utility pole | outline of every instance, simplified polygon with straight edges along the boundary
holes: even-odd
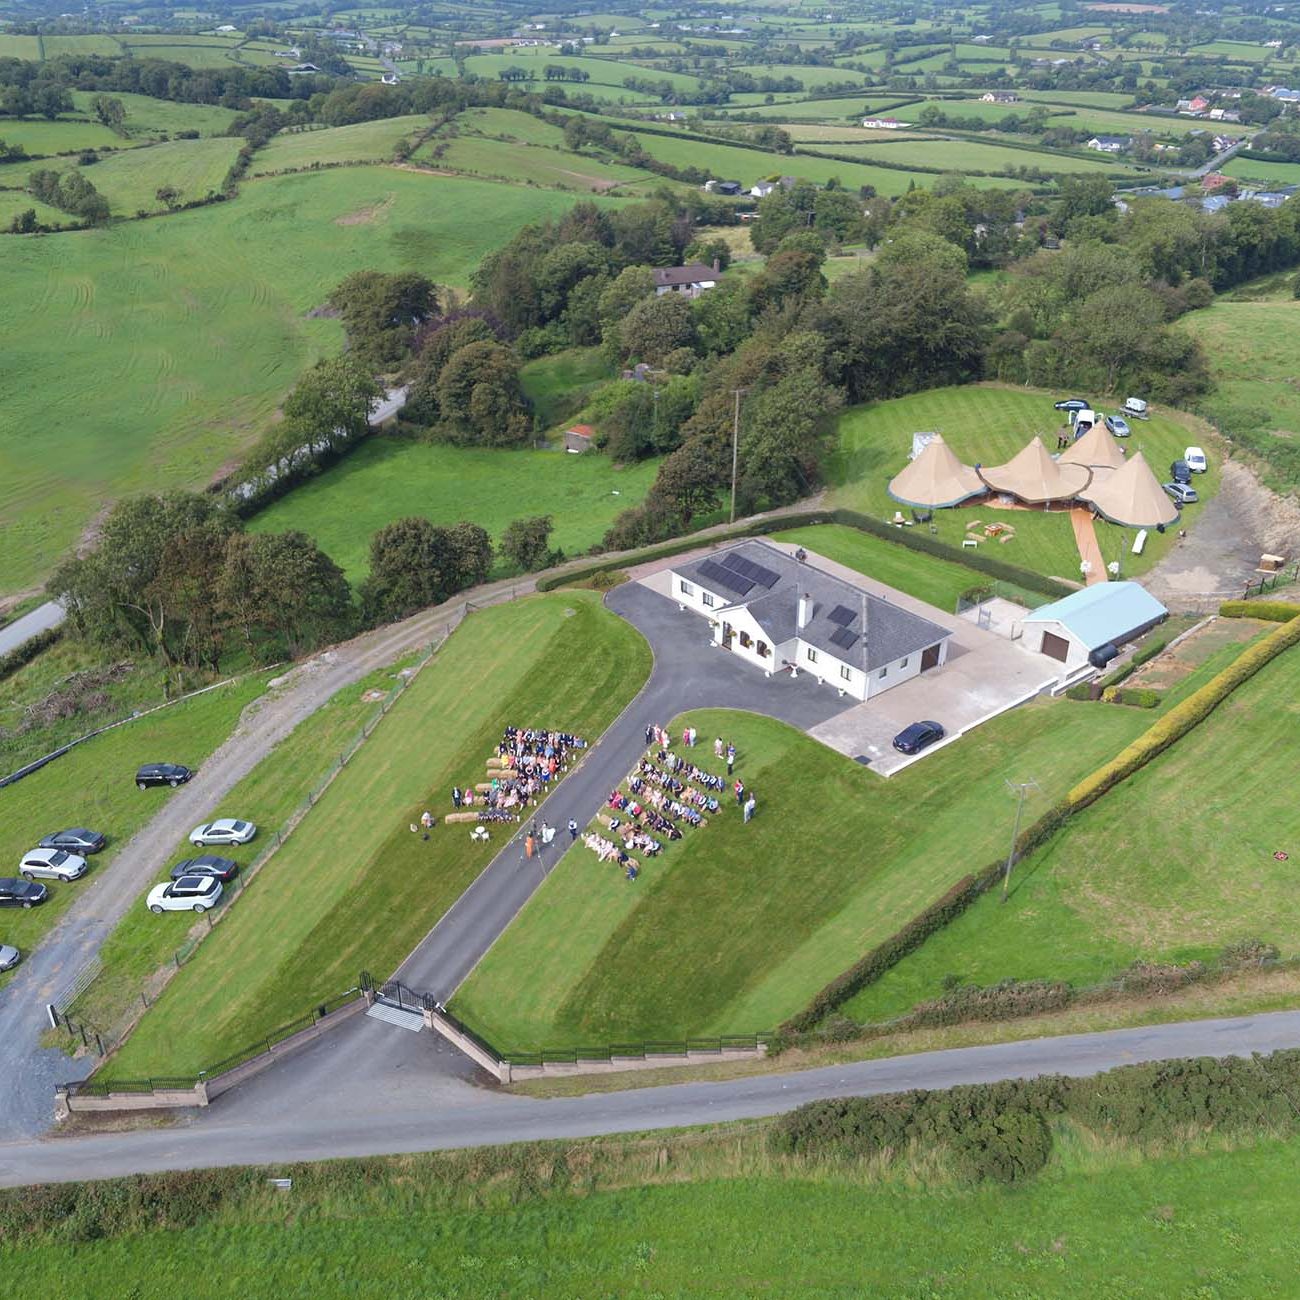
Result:
[[[731,483],[730,523],[734,524],[736,509],[736,495],[738,464],[738,441],[741,397],[748,391],[745,387],[733,390],[734,400],[733,439],[733,457]]]
[[[1001,902],[1005,903],[1008,898],[1009,885],[1012,867],[1015,859],[1016,847],[1025,799],[1031,789],[1039,790],[1037,783],[1032,780],[1019,783],[1006,781],[1008,788],[1017,794],[1018,798],[1011,839],[1005,870]]]

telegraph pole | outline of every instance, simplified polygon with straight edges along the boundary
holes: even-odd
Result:
[[[730,523],[734,524],[736,509],[736,495],[738,464],[738,441],[741,397],[748,391],[745,387],[733,390],[734,400],[733,439],[733,455],[731,484]]]
[[[1032,780],[1019,783],[1006,781],[1008,788],[1017,794],[1018,798],[1009,851],[1005,868],[1001,901],[1004,904],[1008,900],[1009,883],[1016,852],[1016,847],[1025,800],[1030,790],[1039,790],[1037,783]]]

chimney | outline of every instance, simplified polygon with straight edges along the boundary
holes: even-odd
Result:
[[[799,596],[797,614],[797,629],[802,631],[810,620],[812,609],[811,596],[807,592]]]

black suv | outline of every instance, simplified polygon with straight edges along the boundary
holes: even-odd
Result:
[[[183,765],[167,763],[154,763],[141,766],[136,775],[136,785],[142,790],[150,786],[167,785],[175,787],[190,780],[194,773]]]
[[[43,884],[16,878],[2,878],[0,882],[0,907],[17,907],[30,908],[45,901],[48,895],[47,887]]]
[[[1174,482],[1184,484],[1191,484],[1192,472],[1186,461],[1182,459],[1176,459],[1171,463],[1170,470],[1171,477]]]

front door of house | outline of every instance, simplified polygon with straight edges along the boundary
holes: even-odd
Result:
[[[732,643],[734,636],[734,629],[730,624],[724,621],[721,646],[729,650],[732,648]]]
[[[922,654],[920,669],[922,673],[939,665],[940,646],[934,645],[924,650]]]

